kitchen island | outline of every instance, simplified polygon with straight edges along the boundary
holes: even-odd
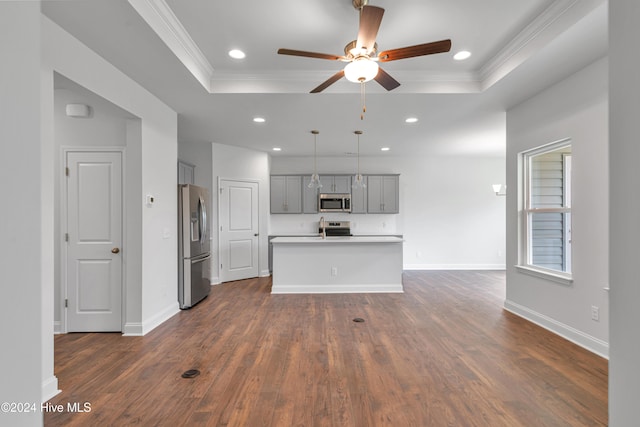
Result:
[[[403,238],[391,236],[342,236],[338,237],[300,236],[298,237],[277,237],[271,240],[273,247],[273,265],[272,294],[297,293],[403,293],[402,278],[402,254]]]

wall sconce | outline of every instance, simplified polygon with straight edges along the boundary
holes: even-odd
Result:
[[[495,191],[496,196],[506,196],[506,185],[500,184],[493,184],[492,186],[494,193]]]
[[[82,118],[86,118],[90,117],[91,113],[91,108],[89,105],[81,104],[67,104],[65,112],[68,117]]]

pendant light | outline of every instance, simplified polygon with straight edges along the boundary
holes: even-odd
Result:
[[[311,132],[314,136],[314,172],[311,177],[310,181],[307,188],[317,189],[322,188],[322,184],[320,180],[319,176],[317,172],[317,136],[320,132],[317,130],[312,130]]]
[[[360,135],[364,132],[360,130],[353,131],[357,136],[357,172],[353,179],[352,188],[357,189],[364,189],[366,186],[364,179],[360,171]]]

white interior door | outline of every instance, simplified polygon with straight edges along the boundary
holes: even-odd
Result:
[[[258,238],[259,234],[258,221],[258,186],[256,182],[225,180],[220,180],[220,198],[219,202],[220,210],[219,220],[220,224],[220,276],[222,282],[258,277],[259,268],[258,263]]]
[[[66,197],[67,204],[66,299],[67,332],[89,332],[122,331],[122,156],[120,152],[67,152],[66,157],[67,176]]]

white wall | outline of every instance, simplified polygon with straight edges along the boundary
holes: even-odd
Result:
[[[128,334],[144,334],[178,311],[177,292],[177,192],[176,182],[177,146],[177,114],[151,94],[60,28],[46,17],[42,16],[42,50],[43,94],[53,93],[53,79],[48,77],[56,72],[140,119],[127,121],[125,134],[127,147],[125,155],[125,238],[126,246],[122,248],[125,259],[125,317],[124,332]],[[156,201],[152,208],[144,204],[145,194],[154,194]],[[53,97],[50,104],[43,107],[52,114],[54,110]],[[59,160],[56,154],[44,161],[53,163]],[[49,102],[43,95],[43,102]]]
[[[518,153],[548,143],[567,138],[572,138],[573,175],[572,180],[572,252],[573,285],[566,285],[526,274],[514,267],[518,261],[518,191],[509,191],[507,198],[507,286],[505,308],[544,326],[569,339],[602,355],[608,354],[608,294],[604,289],[608,283],[608,208],[608,120],[607,59],[603,58],[507,112],[507,184],[510,189],[518,189]],[[600,321],[591,321],[591,305],[600,308]]]
[[[52,196],[41,198],[44,178],[40,171],[42,146],[40,92],[40,2],[1,2],[0,7],[0,27],[4,36],[0,38],[0,53],[3,65],[0,70],[0,156],[3,160],[0,175],[3,185],[0,215],[0,233],[3,243],[0,247],[0,264],[3,307],[0,313],[2,349],[0,355],[0,402],[34,402],[39,407],[44,379],[53,379],[54,390],[57,386],[53,372],[53,307],[44,300],[53,297],[52,277],[44,277],[46,272],[52,271],[52,259],[47,259],[47,251],[52,244],[52,236],[43,227],[49,218],[44,215]],[[36,411],[29,413],[0,413],[0,424],[16,426],[42,426],[42,413]],[[7,38],[6,34],[21,35]]]
[[[215,221],[212,236],[213,247],[212,276],[212,283],[219,283],[219,257],[217,245],[219,237],[218,208],[218,179],[233,179],[258,181],[259,191],[259,268],[261,276],[269,275],[268,260],[268,243],[267,239],[268,229],[269,199],[269,179],[270,159],[266,153],[220,144],[212,143],[212,188],[217,189],[212,194],[212,205],[215,213]]]
[[[402,234],[405,240],[403,261],[405,269],[504,269],[505,219],[504,197],[497,197],[492,189],[492,184],[505,183],[504,157],[475,157],[457,156],[401,157],[385,156],[381,157],[361,157],[360,165],[362,174],[389,173],[400,174],[400,213],[387,215],[351,214],[324,214],[325,218],[351,220],[354,234]],[[270,234],[316,233],[320,214],[292,215],[275,215],[270,216]],[[273,156],[271,174],[311,174],[313,167],[313,158],[283,157]],[[331,158],[319,157],[317,161],[319,174],[354,174],[356,166],[356,158]]]
[[[638,70],[640,66],[640,58],[637,54],[637,42],[640,38],[640,3],[630,1],[609,1],[610,59],[610,142],[610,233],[611,245],[609,254],[611,298],[609,385],[609,426],[614,427],[638,425],[638,397],[640,393],[640,335],[637,330],[640,325],[640,282],[638,272],[638,261],[640,257],[640,224],[638,212],[640,212],[640,168],[637,163],[640,158],[640,144],[637,139],[640,134],[640,85],[638,79]]]

